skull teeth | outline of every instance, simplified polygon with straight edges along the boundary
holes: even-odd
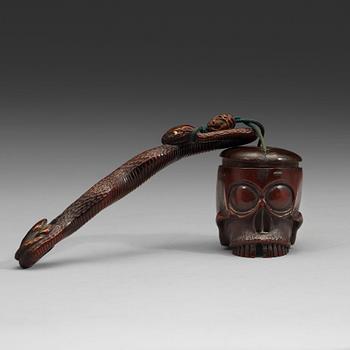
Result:
[[[236,246],[232,248],[233,254],[238,256],[255,258],[256,257],[262,257],[266,258],[283,256],[287,254],[289,250],[289,246],[281,244],[243,244],[245,245]]]

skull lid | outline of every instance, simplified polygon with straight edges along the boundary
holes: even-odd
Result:
[[[222,151],[220,155],[223,159],[223,165],[228,166],[233,166],[265,168],[265,167],[296,168],[302,160],[300,156],[293,152],[285,149],[268,147],[265,153],[260,147],[245,147],[230,148]]]

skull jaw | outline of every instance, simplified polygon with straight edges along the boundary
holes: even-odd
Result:
[[[251,225],[226,217],[224,220],[217,220],[219,231],[219,236],[221,244],[232,249],[232,253],[237,256],[254,258],[257,257],[262,257],[267,258],[284,256],[288,253],[291,246],[294,242],[293,238],[295,237],[296,233],[295,225],[290,221],[288,220],[282,223],[278,227],[274,226],[270,232],[255,232]]]
[[[271,222],[271,230],[268,232],[256,232],[254,226],[249,218],[242,219],[238,219],[226,212],[218,212],[216,220],[219,230],[219,237],[222,245],[231,248],[234,255],[253,258],[258,257],[262,257],[266,258],[283,256],[288,254],[290,248],[295,242],[297,232],[303,221],[301,213],[296,210],[288,216],[284,218],[274,217]]]
[[[267,258],[278,257],[288,254],[290,248],[290,244],[284,241],[276,240],[265,240],[255,240],[251,241],[247,240],[243,241],[237,241],[230,245],[233,254],[239,256],[244,257],[248,257],[252,258],[259,257]]]
[[[270,232],[259,233],[253,232],[243,232],[236,236],[233,232],[230,236],[230,242],[229,246],[232,250],[233,254],[238,256],[255,258],[256,257],[262,257],[267,258],[285,256],[289,251],[291,244],[290,240],[291,232],[281,231],[276,229]]]

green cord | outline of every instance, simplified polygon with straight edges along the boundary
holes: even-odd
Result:
[[[258,122],[253,120],[243,119],[239,116],[236,116],[235,119],[236,123],[240,123],[240,122],[252,128],[256,133],[259,139],[258,147],[260,145],[266,155],[267,152],[267,148],[266,143],[264,137],[264,129],[263,125]]]
[[[191,136],[191,142],[195,142],[196,138],[196,136],[198,132],[205,133],[207,132],[207,127],[199,126],[201,127],[198,127],[192,131]]]
[[[258,136],[259,140],[261,144],[261,146],[265,154],[266,154],[267,150],[266,144],[264,138],[264,137],[261,132],[261,130],[256,124],[249,122],[244,122],[245,124],[253,129],[255,129],[254,130]]]
[[[253,129],[257,135],[259,139],[258,146],[260,146],[263,150],[266,155],[267,149],[267,148],[264,137],[264,132],[265,132],[264,128],[262,124],[256,121],[247,119],[243,119],[239,116],[235,116],[234,120],[235,120],[236,123],[242,123]],[[195,142],[196,136],[198,132],[204,133],[208,132],[207,127],[200,126],[192,131],[191,136],[191,142]]]

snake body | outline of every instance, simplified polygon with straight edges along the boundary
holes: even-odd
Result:
[[[15,256],[22,268],[27,268],[32,266],[61,240],[69,236],[106,207],[122,198],[135,189],[156,173],[168,165],[184,157],[217,149],[232,147],[249,143],[256,139],[256,133],[250,128],[235,128],[234,118],[228,114],[221,114],[211,119],[207,125],[205,132],[199,131],[191,125],[182,125],[168,130],[162,137],[162,145],[145,151],[135,156],[95,184],[70,205],[58,216],[49,223],[46,219],[42,219],[32,227],[23,239]]]

